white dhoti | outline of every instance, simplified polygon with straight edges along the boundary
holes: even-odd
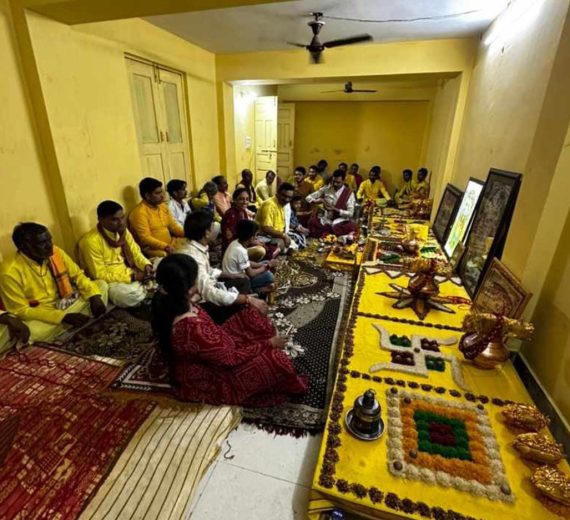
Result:
[[[109,298],[112,303],[118,307],[123,308],[135,307],[141,303],[147,296],[147,291],[144,285],[138,281],[130,283],[114,283],[116,282],[109,283]]]
[[[70,328],[62,323],[58,325],[37,320],[25,320],[24,323],[30,328],[30,342],[34,342],[38,341],[49,342]],[[80,298],[65,310],[65,314],[74,313],[79,313],[91,316],[89,301]],[[108,299],[108,287],[107,283],[101,280],[95,280],[94,282],[99,288],[103,302],[107,305]]]

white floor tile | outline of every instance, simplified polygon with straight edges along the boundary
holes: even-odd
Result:
[[[217,459],[221,462],[304,486],[310,487],[312,480],[322,436],[320,435],[297,438],[290,436],[275,436],[249,425],[240,424],[237,430],[233,431],[227,440],[231,446],[231,450],[226,456],[234,455],[234,459],[225,459],[222,455]],[[226,453],[228,444],[224,442],[221,452]]]
[[[300,520],[306,518],[309,491],[307,487],[300,486],[275,478],[266,476],[228,464],[218,463],[215,468],[206,488],[189,518],[193,520],[266,520],[270,519],[287,520]]]
[[[217,461],[214,461],[207,470],[205,474],[199,483],[191,504],[186,514],[186,518],[190,518],[192,512],[196,507],[210,480],[217,464]]]

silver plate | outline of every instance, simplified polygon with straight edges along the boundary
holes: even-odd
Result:
[[[378,431],[371,434],[366,434],[358,432],[351,427],[351,421],[353,414],[353,409],[350,409],[345,416],[345,424],[348,430],[352,435],[361,440],[370,441],[375,440],[379,438],[383,435],[384,431],[384,423],[381,417],[379,421]]]

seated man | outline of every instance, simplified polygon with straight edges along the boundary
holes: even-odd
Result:
[[[325,159],[321,159],[317,164],[317,166],[319,173],[320,174],[324,184],[328,184],[330,180],[331,176],[328,170],[328,163]]]
[[[270,170],[266,174],[265,179],[261,180],[256,186],[255,189],[259,204],[270,198],[274,196],[275,190],[275,186],[274,182],[276,178],[276,173]]]
[[[428,169],[423,167],[418,170],[417,175],[417,182],[413,184],[413,189],[412,198],[420,198],[424,199],[429,197],[430,186],[426,179],[428,175]]]
[[[292,245],[291,239],[286,232],[287,223],[285,207],[290,203],[294,195],[294,188],[291,184],[284,182],[279,187],[276,195],[263,202],[258,211],[256,216],[256,220],[260,226],[261,230],[259,239],[261,243],[269,243],[277,245],[282,252],[287,251]]]
[[[309,166],[308,176],[306,179],[306,181],[311,184],[312,192],[316,191],[321,188],[324,184],[323,179],[319,172],[318,166],[314,165]]]
[[[299,166],[295,168],[294,177],[294,187],[295,195],[299,195],[304,199],[308,195],[314,191],[312,184],[307,181],[305,177],[306,175],[306,170],[303,166]]]
[[[186,217],[191,211],[190,207],[186,199],[188,194],[186,181],[176,179],[172,179],[167,184],[167,189],[170,199],[168,203],[168,207],[171,213],[178,224],[183,227]]]
[[[161,182],[156,179],[147,177],[139,183],[139,191],[143,200],[132,210],[129,216],[129,225],[134,237],[141,247],[145,255],[149,257],[163,257],[172,252],[185,241],[179,239],[184,237],[183,227],[177,223],[164,202],[164,192]]]
[[[213,218],[209,213],[201,210],[189,214],[185,224],[185,233],[189,242],[177,252],[191,256],[198,265],[197,289],[203,303],[201,305],[216,323],[222,323],[241,308],[240,306],[248,303],[255,306],[265,314],[267,313],[267,306],[264,302],[249,295],[251,288],[249,280],[247,276],[231,274],[222,274],[221,270],[211,267],[209,257],[209,244],[212,231]]]
[[[275,261],[269,262],[256,262],[250,259],[248,249],[254,247],[257,243],[257,234],[259,227],[255,221],[243,219],[238,222],[237,227],[237,237],[229,245],[224,254],[222,264],[222,272],[225,273],[239,275],[245,275],[249,278],[252,291],[260,295],[265,295],[274,289],[273,281],[274,279],[273,274],[270,270]]]
[[[30,336],[30,331],[27,325],[24,323],[16,316],[0,309],[0,357],[9,350],[12,345],[24,345],[28,343]],[[0,300],[0,306],[2,303]]]
[[[214,220],[212,228],[211,244],[215,243],[221,231],[221,222],[222,218],[217,212],[213,200],[213,198],[217,192],[217,186],[211,181],[207,181],[196,197],[191,198],[191,208],[194,212],[201,209],[211,214]]]
[[[126,227],[126,219],[122,206],[113,201],[104,201],[97,206],[98,225],[81,238],[79,245],[81,265],[92,278],[103,280],[108,283],[110,301],[119,307],[124,308],[138,306],[147,296],[147,289],[143,283],[152,281],[154,277],[152,265],[143,255],[141,250]]]
[[[339,169],[333,173],[331,184],[324,187],[306,197],[306,202],[313,203],[323,202],[323,209],[318,210],[311,217],[308,225],[311,237],[320,238],[330,233],[340,236],[349,234],[356,231],[356,226],[354,222],[350,220],[354,216],[355,199],[354,194],[344,183],[345,173]]]
[[[0,276],[0,291],[5,309],[24,321],[29,328],[32,341],[50,341],[65,330],[65,325],[80,327],[89,322],[91,314],[97,318],[106,312],[107,286],[105,282],[98,280],[93,283],[63,250],[53,245],[51,234],[45,226],[34,223],[22,223],[15,227],[12,238],[17,250],[15,258],[10,261],[4,262]]]
[[[396,192],[394,196],[395,201],[397,205],[405,204],[409,202],[409,198],[413,191],[413,186],[414,184],[412,180],[413,174],[412,169],[404,169],[402,173],[404,182],[402,186]]]
[[[217,193],[214,195],[213,200],[216,210],[219,216],[222,217],[229,208],[231,207],[232,199],[230,195],[227,191],[228,185],[226,178],[222,175],[218,175],[211,180],[216,184],[217,188]]]
[[[253,173],[248,169],[244,169],[241,173],[241,181],[236,186],[236,190],[242,188],[246,190],[248,194],[250,203],[248,207],[249,210],[255,212],[257,211],[258,203],[255,187],[253,185]]]
[[[373,166],[369,172],[369,180],[363,181],[358,190],[357,199],[365,202],[370,201],[374,201],[379,198],[383,198],[389,201],[391,198],[387,189],[380,177],[381,170],[380,166]]]
[[[351,175],[354,180],[355,189],[351,188],[353,191],[357,191],[363,181],[363,177],[360,175],[359,170],[360,172],[360,167],[358,163],[352,163],[349,169],[347,175],[347,179],[349,175],[350,177]],[[350,188],[350,182],[346,181]]]

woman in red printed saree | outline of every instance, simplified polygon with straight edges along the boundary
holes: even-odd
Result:
[[[291,396],[304,393],[307,389],[307,378],[296,374],[294,367],[282,350],[286,340],[278,336],[271,322],[256,307],[247,305],[220,326],[215,324],[206,312],[190,301],[197,293],[195,285],[197,270],[196,262],[189,256],[173,254],[167,257],[159,265],[156,278],[161,287],[153,301],[153,329],[168,362],[176,394],[180,399],[218,405],[270,406],[284,402]]]

